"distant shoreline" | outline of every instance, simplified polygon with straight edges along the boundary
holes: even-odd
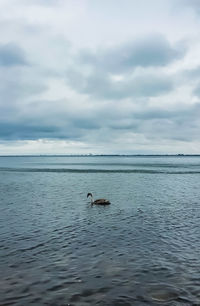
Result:
[[[25,155],[0,155],[0,157],[200,157],[200,154],[64,154],[52,154],[54,155],[46,154],[27,155],[29,154]]]

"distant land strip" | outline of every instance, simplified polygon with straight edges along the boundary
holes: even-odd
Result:
[[[36,155],[30,154],[26,154],[28,155],[0,155],[0,157],[200,157],[200,154],[52,154],[54,155],[48,154],[34,154]]]

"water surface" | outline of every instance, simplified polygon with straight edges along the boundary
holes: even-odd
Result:
[[[200,205],[200,157],[94,157],[0,157],[0,304],[11,305],[86,305],[200,305],[200,243],[199,239]],[[104,197],[111,201],[111,205],[106,207],[91,206],[86,197],[88,192],[92,192],[95,198]]]

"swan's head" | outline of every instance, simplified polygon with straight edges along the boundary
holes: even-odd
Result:
[[[90,195],[92,198],[92,193],[88,193],[87,195],[87,199]]]

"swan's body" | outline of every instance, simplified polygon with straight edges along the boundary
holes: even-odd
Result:
[[[91,205],[109,205],[110,203],[111,202],[105,199],[100,199],[94,200],[93,197],[92,193],[88,193],[87,195],[87,199],[90,195],[91,199]]]

